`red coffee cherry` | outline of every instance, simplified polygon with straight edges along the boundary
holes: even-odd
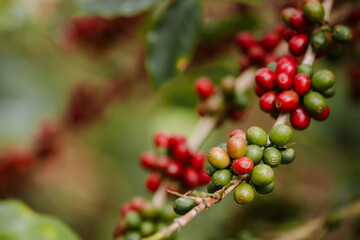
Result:
[[[205,156],[203,153],[199,152],[191,156],[191,165],[194,169],[201,170],[203,168],[205,161],[206,161]]]
[[[167,148],[168,146],[168,138],[166,134],[162,132],[159,132],[155,134],[154,138],[154,142],[155,146],[159,147],[160,148]]]
[[[123,204],[120,210],[120,212],[122,216],[126,216],[128,212],[133,211],[135,211],[131,208],[131,204],[130,203],[127,203]]]
[[[243,33],[239,33],[236,37],[236,42],[239,47],[245,51],[247,51],[249,48],[257,45],[257,43],[253,35],[249,32],[241,32]]]
[[[171,162],[171,159],[167,156],[159,156],[157,159],[156,166],[159,170],[166,171],[168,167]]]
[[[265,34],[261,42],[261,44],[266,51],[271,51],[275,48],[277,47],[281,40],[279,34],[275,32],[269,32]]]
[[[173,149],[173,153],[174,161],[181,162],[179,163],[184,164],[188,163],[190,155],[189,149],[185,143],[181,144],[179,144],[174,147]]]
[[[135,211],[138,211],[143,208],[143,207],[147,202],[147,200],[145,198],[141,197],[136,197],[132,199],[130,203],[130,208]]]
[[[308,35],[304,34],[298,34],[291,38],[291,39],[289,42],[289,51],[295,56],[300,56],[304,54],[308,45],[309,41],[309,39]]]
[[[330,109],[328,105],[325,110],[321,113],[317,115],[312,115],[312,119],[313,118],[318,121],[323,121],[325,120],[329,117],[330,113]]]
[[[233,161],[232,168],[235,173],[236,174],[240,175],[247,174],[251,172],[253,168],[253,162],[250,158],[246,157],[241,157],[239,158],[238,158]]]
[[[309,91],[311,86],[311,82],[310,77],[305,74],[302,73],[294,75],[293,84],[294,91],[298,93],[300,96],[304,95]]]
[[[199,185],[200,181],[198,173],[195,169],[191,168],[187,168],[189,169],[185,169],[183,173],[183,178],[184,182],[187,187],[192,188],[197,187],[195,186]]]
[[[232,120],[237,121],[242,120],[246,112],[245,111],[234,108],[231,108],[229,112],[229,116],[230,116]]]
[[[200,181],[200,184],[208,184],[211,180],[212,178],[211,177],[207,175],[206,170],[202,170],[198,172],[199,177]]]
[[[275,104],[276,96],[277,96],[276,92],[272,91],[268,92],[267,92],[262,95],[259,102],[260,104],[261,109],[265,112],[270,113],[276,110]]]
[[[281,73],[277,75],[275,79],[275,84],[278,89],[284,91],[284,90],[288,90],[292,88],[292,85],[293,81],[291,77],[287,74],[285,73]]]
[[[173,148],[177,145],[182,144],[186,142],[186,138],[183,135],[179,134],[175,134],[171,135],[168,141],[168,144],[169,148]]]
[[[274,54],[270,53],[267,53],[264,57],[262,61],[262,65],[265,66],[266,66],[271,63],[274,62],[278,61],[277,60],[277,58]]]
[[[298,130],[302,130],[306,129],[310,125],[311,119],[311,117],[309,113],[307,113],[305,109],[301,106],[299,106],[296,110],[291,113],[290,118],[290,122],[293,128]]]
[[[295,36],[297,33],[297,31],[290,28],[286,28],[283,33],[282,36],[285,40],[285,41],[289,42],[291,38]]]
[[[156,172],[153,172],[147,177],[146,184],[147,189],[151,192],[155,192],[158,188],[161,182],[161,177],[160,173]]]
[[[291,15],[289,19],[290,24],[292,28],[293,28],[297,31],[302,33],[307,31],[311,28],[312,24],[305,16],[305,14],[300,10],[295,10]]]
[[[260,68],[260,69],[256,71],[255,76],[256,83],[266,90],[271,90],[274,88],[276,75],[274,72],[267,68]]]
[[[195,89],[199,96],[204,99],[207,98],[212,95],[215,91],[215,87],[211,80],[209,78],[205,77],[201,77],[197,79],[195,83]]]
[[[258,97],[261,97],[266,91],[264,88],[257,84],[255,86],[255,92]]]
[[[182,167],[180,163],[176,162],[171,162],[168,167],[166,171],[167,175],[172,178],[177,178],[181,176],[182,172]]]
[[[144,168],[149,169],[151,170],[155,168],[157,160],[157,157],[154,152],[152,152],[148,151],[150,152],[145,152],[141,155],[140,159],[140,163]]]
[[[229,137],[230,138],[232,138],[234,136],[238,136],[243,137],[246,141],[246,132],[242,130],[238,129],[237,129],[233,131],[232,131]]]
[[[276,69],[276,74],[285,73],[292,77],[296,74],[297,68],[296,63],[292,58],[288,57],[283,57],[278,61]]]
[[[264,49],[260,46],[253,46],[248,49],[248,57],[253,61],[258,62],[262,62],[263,58],[265,57],[265,53]]]
[[[275,103],[277,109],[282,112],[290,112],[294,111],[297,107],[299,103],[299,97],[297,93],[291,90],[286,90],[288,91],[284,91],[277,95],[277,97]]]

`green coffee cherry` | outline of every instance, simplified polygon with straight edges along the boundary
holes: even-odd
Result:
[[[173,208],[172,204],[168,203],[162,208],[160,215],[161,219],[164,221],[171,221],[175,218],[177,217],[173,209]]]
[[[139,232],[131,231],[132,232],[127,232],[124,238],[126,239],[124,240],[141,240],[141,234]]]
[[[313,73],[313,69],[311,65],[305,64],[301,64],[303,65],[299,65],[297,71],[297,73],[301,73],[305,74],[310,77],[311,77]]]
[[[273,182],[265,186],[261,187],[257,187],[255,188],[256,192],[260,193],[261,194],[266,194],[270,193],[274,190],[275,186],[275,183]]]
[[[268,165],[273,168],[277,167],[281,162],[281,156],[280,151],[273,147],[268,147],[270,148],[265,149],[264,154],[264,163]]]
[[[260,164],[256,166],[253,169],[250,179],[252,183],[258,187],[263,187],[273,182],[274,178],[274,173],[271,167],[265,164]]]
[[[176,214],[177,213],[179,215],[183,215],[190,211],[193,208],[197,205],[194,200],[188,198],[182,197],[178,198],[174,201],[174,203],[173,208]]]
[[[334,96],[336,92],[335,88],[332,87],[328,89],[323,92],[322,91],[322,95],[326,98],[330,98]]]
[[[230,163],[230,158],[228,154],[224,149],[218,147],[214,147],[209,150],[207,157],[208,162],[215,168],[220,169],[226,168]]]
[[[265,131],[261,128],[256,126],[253,126],[248,129],[246,133],[246,139],[248,142],[248,144],[253,144],[257,145],[261,147],[266,145],[267,141],[267,135]]]
[[[235,82],[236,82],[234,77],[232,76],[225,76],[221,81],[221,88],[224,95],[228,97],[232,96],[234,93],[235,86]]]
[[[274,72],[276,72],[277,63],[276,62],[272,62],[268,64],[267,67],[269,69],[273,71]]]
[[[238,158],[244,156],[246,151],[246,140],[242,137],[238,136],[234,136],[230,138],[227,143],[227,151],[231,158]]]
[[[248,157],[253,161],[254,165],[258,164],[261,160],[263,157],[263,152],[262,150],[259,146],[255,145],[248,145],[246,148],[245,158],[246,157]]]
[[[155,232],[155,228],[154,224],[150,221],[145,221],[141,223],[140,228],[140,232],[143,237],[149,236],[150,235]]]
[[[324,19],[325,12],[323,7],[321,3],[316,1],[311,1],[302,6],[302,10],[307,18],[312,22],[317,23],[321,23]]]
[[[254,189],[250,184],[246,183],[241,183],[235,190],[234,195],[234,199],[237,203],[241,204],[245,204],[251,202],[254,198]]]
[[[218,169],[213,167],[208,161],[206,164],[206,171],[207,175],[211,177]]]
[[[153,203],[148,202],[141,208],[140,212],[142,216],[149,219],[154,218],[158,215],[157,209],[151,204]]]
[[[312,76],[311,81],[312,88],[317,91],[319,91],[321,92],[326,90],[330,88],[334,85],[335,81],[335,77],[333,73],[331,71],[324,69],[317,72]]]
[[[306,110],[307,111],[312,114],[316,115],[321,113],[326,109],[327,105],[326,99],[319,93],[314,91],[313,91],[306,94],[303,99],[304,106]]]
[[[345,25],[336,25],[333,29],[332,34],[332,38],[336,41],[342,43],[346,43],[350,41],[351,41],[352,37],[352,29],[349,27]]]
[[[272,144],[277,145],[275,146],[281,147],[288,143],[291,140],[292,136],[292,132],[291,128],[284,124],[279,124],[272,128],[269,134],[269,138]]]
[[[223,143],[217,146],[218,147],[219,147],[225,150],[226,152],[227,150],[227,143]]]
[[[139,213],[134,211],[129,211],[131,212],[128,212],[125,218],[125,225],[129,228],[134,229],[139,227],[141,223],[142,219]]]
[[[319,51],[324,50],[328,45],[328,41],[325,32],[321,31],[314,33],[311,37],[311,45],[314,51]]]
[[[214,185],[221,188],[229,184],[232,179],[232,173],[230,170],[226,169],[222,169],[217,171],[213,174],[212,179],[213,180],[211,180]]]
[[[247,108],[250,102],[250,96],[246,93],[237,93],[236,91],[234,97],[233,102],[234,106],[238,109],[239,109],[243,110]]]
[[[281,159],[281,164],[290,164],[295,158],[295,150],[292,148],[287,148],[283,149],[280,149]]]
[[[210,181],[207,186],[207,192],[209,193],[213,193],[219,190],[220,189],[222,188],[217,186],[211,181]]]

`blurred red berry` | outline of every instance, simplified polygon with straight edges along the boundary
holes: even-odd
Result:
[[[176,162],[171,162],[168,167],[166,171],[167,175],[172,178],[177,178],[181,176],[182,174],[182,167],[180,163]]]
[[[151,172],[153,173],[150,173],[146,180],[146,185],[147,189],[151,192],[155,192],[158,188],[160,185],[161,181],[161,177],[160,173],[156,172]]]
[[[207,98],[212,95],[215,91],[215,87],[211,80],[209,78],[205,77],[200,77],[196,80],[195,85],[195,89],[199,96],[204,99]]]
[[[154,142],[155,146],[159,147],[160,148],[164,148],[168,147],[168,138],[167,134],[166,134],[162,132],[159,132],[155,134],[154,138]]]
[[[140,164],[145,168],[150,170],[155,168],[157,160],[157,157],[154,152],[148,151],[143,153],[140,158]]]
[[[281,39],[278,33],[276,32],[269,32],[265,34],[261,42],[262,46],[268,51],[272,51],[273,49],[277,47],[280,42]]]
[[[239,33],[236,37],[236,42],[239,47],[245,51],[246,51],[250,48],[257,45],[257,43],[253,35],[249,32],[241,32],[243,33]]]
[[[195,169],[191,168],[187,168],[189,169],[185,169],[183,173],[183,178],[184,182],[187,187],[192,188],[196,187],[200,183],[200,179],[198,173]]]
[[[204,154],[200,152],[196,153],[191,156],[191,166],[195,169],[199,170],[203,169],[205,161],[206,161],[206,158]]]

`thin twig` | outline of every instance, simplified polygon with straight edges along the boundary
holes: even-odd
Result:
[[[153,198],[152,199],[152,203],[155,208],[160,209],[163,207],[166,202],[167,196],[167,190],[170,184],[170,181],[168,180],[164,180],[160,185],[159,187],[154,194]]]

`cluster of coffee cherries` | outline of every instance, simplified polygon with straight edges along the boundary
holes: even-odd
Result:
[[[292,8],[287,8],[282,11],[282,19],[289,28],[285,30],[283,35],[285,40],[289,42],[289,52],[295,56],[300,56],[304,54],[309,43],[309,41],[314,51],[318,52],[318,56],[322,55],[327,47],[331,38],[335,41],[341,43],[345,43],[350,41],[352,36],[352,29],[345,25],[337,25],[333,28],[324,25],[317,31],[311,34],[311,32],[315,27],[324,23],[324,17],[325,13],[323,5],[317,0],[304,0],[300,9]]]
[[[271,63],[268,67],[257,70],[255,77],[256,84],[255,89],[256,94],[260,97],[260,106],[262,110],[273,115],[275,117],[280,113],[290,113],[290,122],[293,127],[298,130],[306,129],[310,124],[311,118],[320,121],[326,120],[329,116],[330,110],[325,98],[331,98],[335,93],[333,86],[335,82],[335,76],[331,71],[324,69],[314,73],[310,65],[303,64],[297,67],[296,62],[290,57],[285,57],[280,59],[277,63]]]
[[[139,240],[163,229],[167,227],[176,216],[170,203],[165,204],[162,209],[158,209],[153,206],[151,202],[141,197],[135,197],[128,203],[124,204],[121,210],[121,214],[122,218],[119,222],[115,230],[113,235],[116,240]],[[175,234],[173,234],[163,239],[167,240],[175,239]]]
[[[249,92],[236,92],[236,79],[231,76],[225,76],[221,81],[220,85],[220,89],[217,89],[214,84],[209,78],[205,77],[200,77],[196,80],[195,85],[195,89],[201,100],[197,107],[197,110],[200,116],[221,116],[224,120],[227,116],[234,121],[239,121],[243,119],[245,115],[245,110],[248,106],[250,102],[250,97]]]
[[[140,165],[146,169],[151,171],[146,181],[146,186],[149,191],[153,192],[157,190],[163,180],[167,179],[174,183],[169,187],[171,190],[178,191],[180,187],[187,189],[196,187],[200,185],[207,184],[210,180],[204,169],[205,160],[205,155],[201,152],[191,153],[186,143],[186,139],[183,135],[176,134],[168,136],[167,134],[160,132],[155,134],[154,138],[154,142],[157,152],[150,151],[143,153],[140,158]]]

